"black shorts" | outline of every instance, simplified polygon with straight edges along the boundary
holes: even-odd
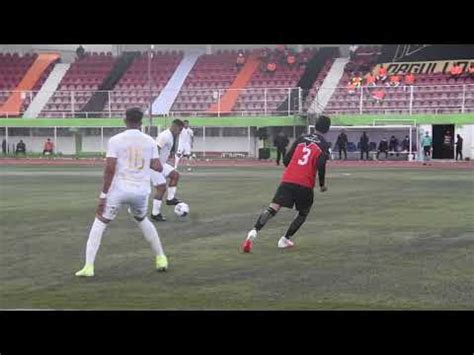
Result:
[[[296,205],[296,210],[300,211],[305,210],[309,210],[312,206],[314,197],[314,193],[312,188],[310,188],[295,184],[282,182],[278,188],[272,201],[272,203],[275,203],[283,207],[292,208]]]
[[[424,152],[426,153],[430,153],[431,149],[431,146],[424,146]]]

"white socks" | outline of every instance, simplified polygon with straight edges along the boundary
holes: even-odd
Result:
[[[102,237],[107,225],[98,219],[96,217],[91,228],[89,235],[86,248],[86,265],[93,265],[95,260],[98,249],[99,249]]]
[[[176,156],[175,157],[175,161],[174,168],[177,169],[179,162],[180,158]]]
[[[168,196],[167,194],[167,199],[170,200],[174,199],[176,192],[177,187],[175,186],[173,187],[168,187],[167,192]]]
[[[160,214],[162,203],[163,201],[161,200],[153,199],[152,215],[156,215]],[[173,187],[168,187],[167,190],[167,200],[171,200],[174,199],[176,192],[177,187],[175,186]]]
[[[86,247],[86,265],[94,265],[96,255],[100,246],[102,237],[107,226],[108,225],[96,218],[95,219],[92,226],[90,232]],[[146,216],[143,221],[139,222],[135,220],[143,234],[145,238],[150,244],[152,248],[154,253],[158,256],[165,256],[158,233],[155,227]]]
[[[161,200],[153,199],[153,204],[152,213],[153,215],[157,215],[160,214],[160,213],[162,202]]]
[[[150,243],[153,250],[156,256],[164,256],[164,252],[159,238],[158,233],[154,225],[150,221],[146,216],[141,222],[136,221],[146,240]]]

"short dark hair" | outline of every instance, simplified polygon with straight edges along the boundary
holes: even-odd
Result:
[[[172,121],[172,124],[174,124],[178,126],[179,127],[183,127],[184,125],[183,121],[180,120],[180,119],[176,119]]]
[[[140,124],[142,120],[143,116],[143,113],[141,109],[136,107],[132,108],[130,108],[126,110],[126,120],[131,123],[138,124]]]
[[[186,123],[189,123],[189,120],[185,120],[182,122]]]
[[[331,121],[329,117],[323,115],[318,118],[315,125],[315,129],[320,132],[322,133],[326,133],[328,132],[331,125]]]

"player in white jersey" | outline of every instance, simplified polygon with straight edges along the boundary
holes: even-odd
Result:
[[[179,142],[176,156],[175,157],[175,163],[174,168],[177,170],[180,159],[184,157],[188,159],[188,170],[190,170],[189,165],[192,159],[191,150],[193,146],[194,132],[189,126],[189,121],[184,119],[184,127],[179,136]]]
[[[163,196],[167,190],[167,205],[176,205],[181,202],[175,197],[177,186],[179,179],[179,173],[170,165],[167,162],[174,147],[177,138],[182,130],[184,125],[182,121],[176,118],[172,123],[170,128],[163,131],[157,137],[156,143],[159,149],[160,161],[163,167],[162,173],[152,172],[151,179],[152,183],[155,188],[155,193],[153,201],[153,206],[151,218],[156,221],[166,221],[166,219],[161,213],[161,207],[163,200]],[[167,179],[169,179],[168,189],[167,187]]]
[[[127,128],[125,131],[110,138],[107,151],[103,187],[96,212],[96,217],[90,231],[86,247],[86,259],[84,268],[75,275],[89,277],[94,276],[94,261],[101,242],[102,237],[108,223],[115,218],[122,205],[130,206],[128,211],[133,217],[145,238],[151,245],[156,258],[156,268],[160,271],[165,271],[169,265],[163,250],[156,228],[147,217],[148,198],[151,191],[150,186],[150,179],[151,171],[161,172],[163,168],[159,159],[157,146],[152,138],[139,130],[143,115],[140,109],[133,108],[126,111],[125,123]]]

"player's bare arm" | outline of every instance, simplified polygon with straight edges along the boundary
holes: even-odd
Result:
[[[160,172],[164,171],[163,170],[163,167],[159,159],[157,158],[155,159],[151,159],[150,162],[150,168],[155,171]]]
[[[108,157],[106,160],[106,165],[104,171],[104,179],[102,191],[100,195],[98,206],[96,212],[97,216],[102,222],[107,223],[110,221],[108,220],[102,217],[102,216],[106,202],[107,194],[109,190],[113,180],[116,170],[117,158]]]
[[[320,192],[326,192],[328,189],[325,183],[325,178],[326,166],[327,158],[326,154],[323,154],[319,157],[317,166],[319,183],[320,188]]]

